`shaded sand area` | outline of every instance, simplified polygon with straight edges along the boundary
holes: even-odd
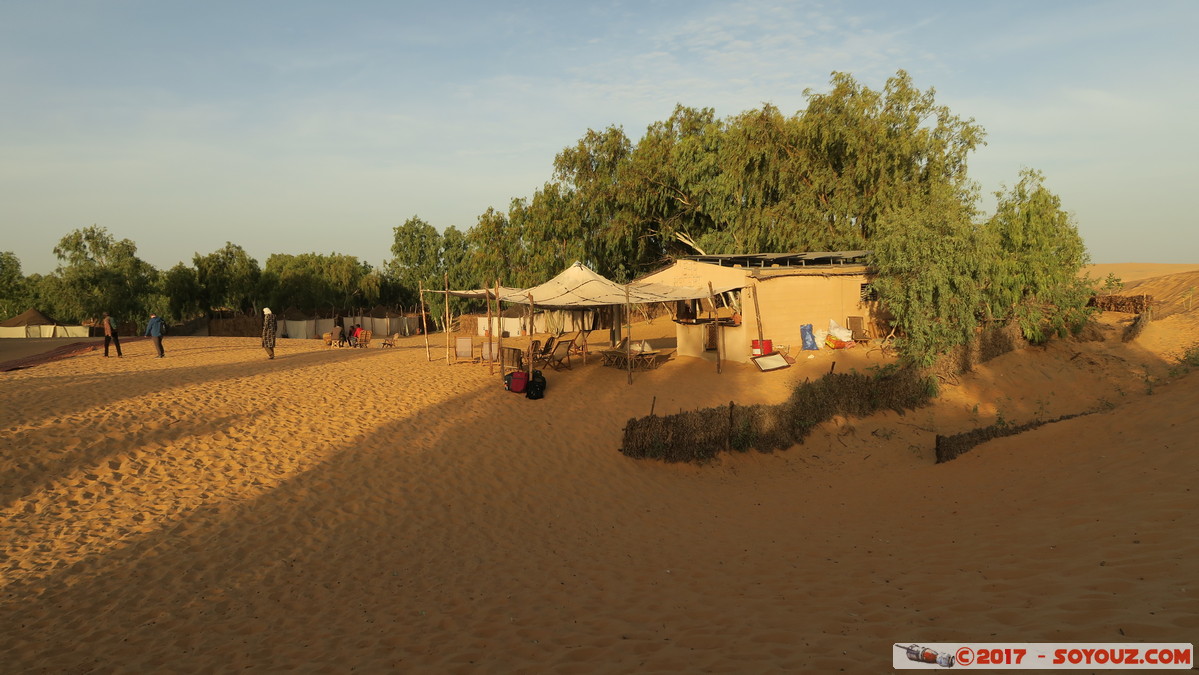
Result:
[[[504,391],[485,365],[429,363],[419,338],[402,339],[396,349],[328,350],[316,341],[281,341],[278,359],[267,361],[253,338],[166,338],[167,359],[154,359],[148,341],[130,343],[122,360],[90,353],[0,375],[0,660],[7,672],[302,670],[306,672],[889,672],[893,643],[944,641],[1190,642],[1199,631],[1199,420],[1199,374],[1173,377],[1161,348],[1198,338],[1194,312],[1153,324],[1136,344],[1115,337],[1131,316],[1104,314],[1106,342],[1064,341],[1001,356],[951,384],[935,405],[908,413],[835,420],[786,453],[725,456],[702,468],[631,460],[616,452],[629,417],[705,406],[778,402],[803,378],[881,365],[882,355],[865,349],[821,352],[785,370],[762,374],[750,366],[677,359],[626,384],[625,373],[592,363],[548,374],[546,399],[534,402]],[[988,443],[948,465],[933,465],[933,437],[1005,419],[1015,423],[1094,409],[1102,411]],[[660,320],[634,334],[669,336],[673,325]]]

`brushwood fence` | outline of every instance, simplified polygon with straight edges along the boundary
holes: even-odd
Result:
[[[624,430],[621,452],[628,457],[657,459],[668,462],[700,462],[712,459],[720,452],[744,452],[753,449],[764,453],[783,449],[802,442],[816,426],[838,415],[864,416],[885,408],[901,412],[927,404],[937,393],[936,379],[906,368],[889,368],[870,374],[828,374],[815,381],[806,381],[798,386],[786,402],[776,405],[738,406],[731,401],[729,405],[662,416],[654,415],[629,420]]]
[[[1091,298],[1087,305],[1096,307],[1102,311],[1112,311],[1135,314],[1143,313],[1152,307],[1154,303],[1153,295],[1098,295]]]

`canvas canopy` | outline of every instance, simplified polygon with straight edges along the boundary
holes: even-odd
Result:
[[[80,325],[60,325],[52,319],[35,309],[29,309],[21,314],[10,318],[0,323],[0,338],[39,338],[62,337],[88,337],[89,333],[87,327]]]
[[[538,286],[522,289],[500,287],[498,296],[501,301],[520,304],[531,304],[541,308],[565,309],[572,308],[595,308],[630,303],[634,304],[665,303],[709,297],[713,293],[720,293],[741,288],[744,284],[733,285],[712,290],[669,286],[664,284],[635,282],[625,285],[608,280],[579,262],[575,262],[556,277]],[[487,289],[462,291],[450,291],[450,296],[474,298],[496,297],[495,291]]]

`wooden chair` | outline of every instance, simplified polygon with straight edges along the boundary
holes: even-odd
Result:
[[[580,355],[585,355],[587,347],[587,339],[592,330],[585,330],[583,331],[578,331],[575,336],[574,345],[572,349],[573,353]]]
[[[865,327],[864,317],[859,316],[847,316],[847,329],[851,331],[853,342],[868,344],[871,339]]]
[[[622,368],[627,366],[627,355],[628,337],[624,337],[617,345],[612,348],[603,350],[600,353],[602,360],[602,365],[618,367]]]
[[[505,373],[510,370],[525,370],[523,359],[524,355],[524,351],[518,347],[503,347],[500,351],[500,365],[501,373]]]
[[[400,335],[398,332],[389,337],[384,339],[381,344],[381,348],[394,348],[396,345],[396,341]]]
[[[363,348],[368,348],[372,338],[372,331],[368,330],[363,330],[360,334],[358,340],[357,346]]]
[[[671,350],[669,351],[657,353],[649,364],[648,367],[652,369],[656,369],[666,362],[672,359],[677,350]]]

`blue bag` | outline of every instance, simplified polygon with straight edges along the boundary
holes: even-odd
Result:
[[[804,350],[820,350],[814,336],[812,324],[803,324],[801,328],[802,345]]]

